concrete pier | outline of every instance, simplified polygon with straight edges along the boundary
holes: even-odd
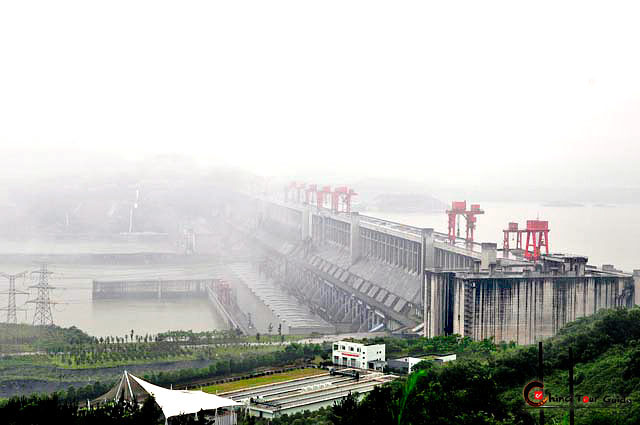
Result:
[[[93,283],[92,295],[93,299],[136,298],[156,298],[160,299],[165,298],[191,296],[197,294],[205,294],[206,286],[213,283],[214,279],[174,279],[170,280],[154,279],[148,279],[144,280],[94,280]]]

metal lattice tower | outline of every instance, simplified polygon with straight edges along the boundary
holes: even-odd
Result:
[[[38,275],[38,284],[29,287],[32,288],[37,288],[37,295],[36,299],[27,301],[27,303],[32,303],[36,304],[36,310],[33,319],[33,324],[39,326],[53,325],[53,318],[51,309],[51,305],[56,303],[50,301],[49,292],[53,287],[49,286],[49,275],[53,272],[47,271],[47,264],[42,264],[40,269],[31,273]]]
[[[22,308],[16,308],[16,294],[28,294],[28,292],[20,291],[16,290],[15,285],[16,278],[24,276],[28,273],[26,272],[16,274],[10,275],[11,274],[0,273],[0,276],[7,278],[9,281],[9,290],[5,292],[0,292],[0,293],[4,294],[8,294],[8,303],[6,308],[0,308],[0,310],[7,310],[7,316],[6,323],[17,324],[17,310],[25,310]]]

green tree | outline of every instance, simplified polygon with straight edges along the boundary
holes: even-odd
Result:
[[[359,414],[360,410],[356,396],[350,392],[346,397],[339,401],[334,403],[334,404],[329,415],[330,422],[334,425],[353,425],[363,423]]]

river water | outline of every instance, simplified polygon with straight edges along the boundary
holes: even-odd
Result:
[[[186,278],[200,278],[215,277],[221,273],[208,263],[196,264],[128,265],[89,265],[51,264],[51,284],[59,288],[52,292],[52,299],[62,303],[52,306],[55,323],[62,326],[74,325],[95,336],[124,335],[133,329],[136,334],[151,334],[167,330],[190,329],[196,331],[222,329],[227,327],[204,299],[142,300],[113,300],[93,302],[91,296],[91,283],[93,279]],[[552,207],[534,203],[502,203],[480,202],[486,213],[477,219],[476,241],[497,242],[500,248],[502,244],[502,231],[509,221],[518,221],[522,227],[527,219],[539,218],[550,222],[550,246],[552,252],[564,252],[587,255],[593,265],[612,264],[628,272],[640,267],[640,251],[637,247],[640,236],[640,205],[597,206],[593,205],[570,207],[566,206]],[[65,242],[0,241],[0,253],[48,253],[67,254],[71,253],[138,252],[143,251],[166,252],[173,250],[171,246],[144,246],[134,243],[91,242],[85,243]],[[447,232],[447,218],[445,214],[402,214],[376,211],[362,213],[419,227],[433,227],[436,231]],[[37,269],[36,265],[31,263],[16,264],[0,264],[0,272],[11,273]],[[35,291],[27,287],[34,282],[18,279],[17,286],[19,290],[31,291],[29,296],[19,295],[17,304],[21,307],[28,298],[35,298]],[[33,305],[26,305],[27,311],[18,313],[18,320],[29,323],[33,316]],[[0,293],[0,306],[6,306],[6,295]],[[6,279],[0,279],[0,290],[6,290]],[[0,310],[0,320],[4,321],[6,312]]]
[[[208,264],[170,265],[96,265],[50,264],[48,269],[52,272],[49,285],[56,287],[51,292],[51,300],[61,303],[51,306],[55,324],[66,327],[73,325],[95,336],[123,336],[133,329],[137,335],[152,334],[169,330],[188,330],[201,331],[227,328],[226,324],[211,307],[205,298],[173,299],[138,299],[92,300],[92,279],[149,279],[160,278],[167,279],[216,277],[216,271]],[[28,300],[36,297],[35,289],[28,288],[35,281],[19,278],[16,283],[17,289],[29,292],[29,295],[17,295],[17,305],[26,308],[26,311],[19,311],[17,315],[20,322],[30,323],[33,319],[34,304],[24,304]],[[34,270],[38,268],[33,264],[0,264],[0,270],[6,273],[17,273],[24,270]],[[6,306],[6,294],[0,296],[0,305]],[[6,311],[2,311],[1,321],[5,320]],[[2,280],[2,288],[6,289],[6,280]]]

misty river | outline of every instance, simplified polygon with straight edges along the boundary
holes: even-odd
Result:
[[[216,277],[215,267],[207,263],[190,264],[121,265],[79,264],[49,264],[52,272],[51,285],[57,288],[52,294],[52,299],[62,303],[53,306],[54,322],[62,326],[76,326],[95,336],[122,335],[133,329],[140,335],[178,329],[190,329],[197,331],[225,328],[225,324],[212,309],[206,299],[137,299],[92,301],[91,283],[93,279],[140,278],[158,277],[169,278],[189,277],[193,278]],[[536,203],[502,203],[480,202],[485,214],[477,218],[476,241],[493,241],[502,246],[502,231],[509,221],[517,221],[523,228],[527,219],[549,220],[550,230],[550,247],[552,252],[564,252],[587,255],[592,265],[612,264],[627,272],[640,267],[640,258],[636,245],[640,237],[640,228],[636,221],[640,214],[640,205],[622,205],[546,206]],[[87,244],[70,242],[22,243],[18,241],[0,242],[0,254],[29,253],[135,252],[155,250],[165,252],[173,248],[166,246],[139,246],[108,242]],[[424,214],[400,214],[375,211],[361,213],[420,227],[432,227],[441,232],[447,232],[447,219],[444,213]],[[34,263],[19,264],[0,264],[0,272],[13,273],[36,268]],[[27,305],[27,311],[18,311],[18,321],[28,322],[32,321],[32,305]],[[17,279],[17,290],[27,291],[33,282],[28,279]],[[25,307],[24,302],[36,295],[32,288],[30,296],[18,295],[18,307]],[[6,294],[0,294],[0,305],[6,305]],[[464,222],[460,231],[464,234]],[[4,279],[2,289],[6,288]]]

